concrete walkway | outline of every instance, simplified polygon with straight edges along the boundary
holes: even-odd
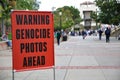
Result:
[[[98,36],[87,36],[85,40],[83,40],[81,36],[75,36],[73,37],[69,37],[69,40],[65,42],[61,42],[60,46],[59,47],[56,43],[54,46],[55,46],[55,80],[120,80],[120,41],[116,40],[115,38],[111,38],[110,44],[105,42],[105,37],[102,37],[102,41],[98,40]],[[15,75],[15,79],[13,80],[54,80],[54,75],[53,77],[54,70],[52,69],[47,69],[43,70],[36,70],[32,71],[16,72]],[[12,80],[12,52],[9,48],[9,50],[6,50],[0,51],[0,80]]]

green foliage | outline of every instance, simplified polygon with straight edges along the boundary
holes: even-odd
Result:
[[[1,13],[2,13],[1,17],[6,18],[4,17],[8,18],[9,14],[7,13],[10,11],[11,7],[10,8],[9,4],[7,0],[3,0],[2,3],[2,8]],[[5,3],[7,4],[4,4]]]
[[[80,13],[79,10],[71,6],[72,7],[67,6],[63,6],[65,7],[59,8],[54,12],[54,25],[55,29],[62,29],[60,28],[65,29],[71,27],[72,25],[79,24],[82,20],[79,14]],[[62,14],[60,17],[59,13],[60,12],[62,12]],[[60,19],[61,17],[61,28],[60,25]]]
[[[2,0],[3,6],[2,10],[1,11],[1,15],[0,19],[4,19],[5,25],[8,26],[10,25],[10,20],[9,22],[11,11],[12,8],[13,10],[13,6],[11,6],[8,0]]]
[[[119,15],[120,11],[119,9],[120,7],[120,3],[116,3],[118,2],[115,0],[95,0],[96,4],[100,9],[101,12],[99,14],[99,18],[102,23],[109,24],[113,24],[118,25],[120,22],[120,13]]]
[[[96,12],[91,12],[91,16],[90,14],[91,18],[93,18],[97,23],[97,16]]]
[[[10,20],[11,11],[12,9],[19,10],[27,10],[25,9],[32,10],[37,10],[39,8],[39,4],[35,1],[37,0],[4,0],[0,1],[4,4],[2,4],[3,8],[0,14],[2,16],[0,17],[4,19],[4,23],[6,26],[10,26],[11,25]]]
[[[37,0],[17,0],[16,2],[17,6],[16,4],[16,9],[21,10],[38,10],[39,6],[39,4],[35,1]]]
[[[11,40],[12,38],[12,34],[10,32],[8,35],[8,39]]]
[[[0,34],[0,38],[2,36],[1,32]]]

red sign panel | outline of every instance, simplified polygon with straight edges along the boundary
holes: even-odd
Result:
[[[11,16],[12,26],[12,42],[13,60],[13,70],[18,71],[26,70],[30,70],[44,68],[49,68],[53,66],[54,66],[54,36],[53,18],[53,14],[51,12],[47,12],[31,11],[13,11]]]

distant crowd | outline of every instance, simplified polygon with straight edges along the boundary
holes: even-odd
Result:
[[[88,30],[82,29],[84,30],[74,31],[74,30],[69,32],[67,31],[55,31],[55,35],[57,39],[58,45],[60,44],[60,41],[59,41],[62,35],[62,37],[63,37],[67,35],[74,36],[82,36],[83,39],[87,38],[85,37],[88,36],[92,36],[90,35],[97,36],[97,35],[100,37],[98,37],[100,41],[102,38],[103,33],[104,34],[106,38],[106,43],[109,43],[110,42],[110,38],[112,30],[115,30],[117,28],[115,26],[111,25],[105,25],[103,26],[102,24],[98,30]],[[118,35],[118,40],[120,40],[120,35]]]
[[[99,40],[101,40],[102,36],[103,33],[106,37],[106,42],[110,42],[110,38],[111,34],[112,31],[118,29],[116,28],[120,28],[120,25],[119,27],[117,26],[111,25],[103,24],[99,26],[101,27],[97,30],[85,30],[85,29],[80,31],[76,31],[75,33],[75,31],[71,31],[69,34],[72,36],[77,36],[75,35],[83,36],[83,38],[84,40],[87,35],[91,36],[92,35],[96,36],[99,35]],[[119,34],[115,36],[118,38],[116,39],[120,40],[120,34]]]

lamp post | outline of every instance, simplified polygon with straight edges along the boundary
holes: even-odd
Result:
[[[98,22],[98,9],[96,9],[96,28],[99,29]]]
[[[61,15],[62,17],[62,12],[59,12],[60,20],[60,31],[62,27],[62,22]]]

